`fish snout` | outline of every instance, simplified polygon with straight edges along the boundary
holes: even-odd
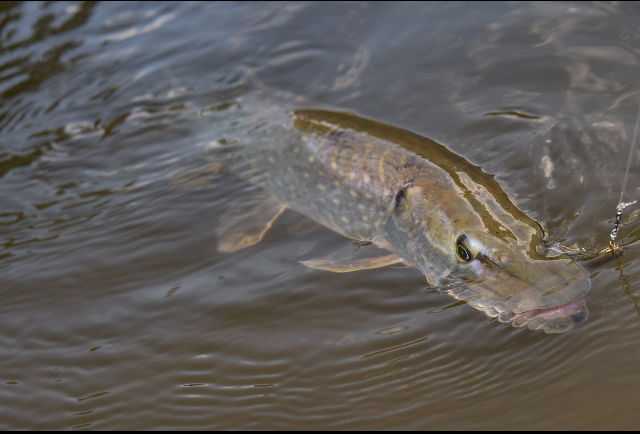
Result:
[[[588,272],[575,262],[559,260],[557,261],[547,261],[546,265],[535,270],[535,280],[523,281],[528,287],[514,293],[511,302],[512,310],[517,313],[538,309],[548,309],[568,303],[582,298],[589,292],[591,285]]]
[[[548,333],[561,333],[576,327],[586,321],[589,313],[583,298],[589,292],[591,285],[588,272],[577,263],[565,259],[536,261],[527,270],[519,274],[515,272],[501,279],[486,279],[481,282],[486,294],[482,301],[469,303],[485,312],[488,316],[495,317],[501,322],[510,323],[515,327],[527,327],[533,330],[541,329]]]

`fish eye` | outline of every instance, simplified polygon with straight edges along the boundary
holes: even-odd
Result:
[[[473,256],[469,249],[464,245],[464,241],[465,239],[464,235],[460,237],[459,237],[457,241],[456,242],[456,252],[459,259],[464,262],[470,262],[473,258]]]

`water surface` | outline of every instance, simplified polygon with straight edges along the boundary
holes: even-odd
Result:
[[[587,322],[571,332],[555,336],[505,326],[429,287],[418,270],[394,267],[348,274],[334,274],[305,268],[299,262],[354,248],[349,241],[290,212],[283,214],[259,245],[231,254],[217,253],[215,229],[231,198],[247,188],[232,177],[199,173],[207,164],[207,146],[225,118],[220,102],[236,91],[250,68],[268,85],[432,138],[493,175],[518,206],[542,224],[551,242],[595,250],[607,246],[640,97],[639,5],[626,3],[338,3],[3,3],[0,18],[0,304],[0,426],[4,429],[138,429],[161,428],[253,429],[515,429],[634,429],[638,427],[640,305],[640,246],[631,245],[624,256],[593,271]],[[629,208],[618,240],[627,245],[640,238],[639,212]],[[626,197],[633,200],[640,194],[640,162],[633,165]]]

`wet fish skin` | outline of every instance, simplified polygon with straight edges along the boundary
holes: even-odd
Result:
[[[370,241],[395,253],[406,262],[421,270],[431,284],[442,284],[449,280],[465,283],[451,293],[491,316],[510,321],[514,318],[528,318],[517,323],[553,333],[569,330],[585,320],[588,315],[586,308],[558,318],[546,311],[581,299],[590,289],[589,275],[580,265],[565,257],[547,258],[537,253],[537,246],[543,245],[544,233],[539,224],[517,208],[491,176],[439,144],[410,132],[348,113],[329,110],[300,108],[288,109],[268,99],[257,104],[248,102],[241,112],[245,123],[239,122],[234,141],[240,144],[233,158],[233,170],[242,177],[271,191],[282,204],[349,238]],[[460,245],[470,256],[469,262],[460,256]],[[535,310],[536,316],[517,316]]]

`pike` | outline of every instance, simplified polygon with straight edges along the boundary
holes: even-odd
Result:
[[[345,260],[321,259],[301,262],[307,267],[336,272],[349,272],[405,263],[420,269],[431,285],[451,285],[450,294],[502,322],[548,333],[561,333],[572,329],[587,320],[588,312],[583,298],[590,289],[589,273],[566,255],[548,257],[540,253],[544,247],[544,232],[539,224],[515,206],[493,177],[436,142],[402,129],[340,111],[310,108],[304,103],[292,103],[263,91],[243,96],[225,108],[234,118],[214,152],[214,157],[235,174],[257,187],[250,194],[238,197],[221,218],[217,231],[219,252],[233,252],[258,243],[284,209],[291,209],[348,238],[373,244],[381,249],[364,249],[375,255]]]

